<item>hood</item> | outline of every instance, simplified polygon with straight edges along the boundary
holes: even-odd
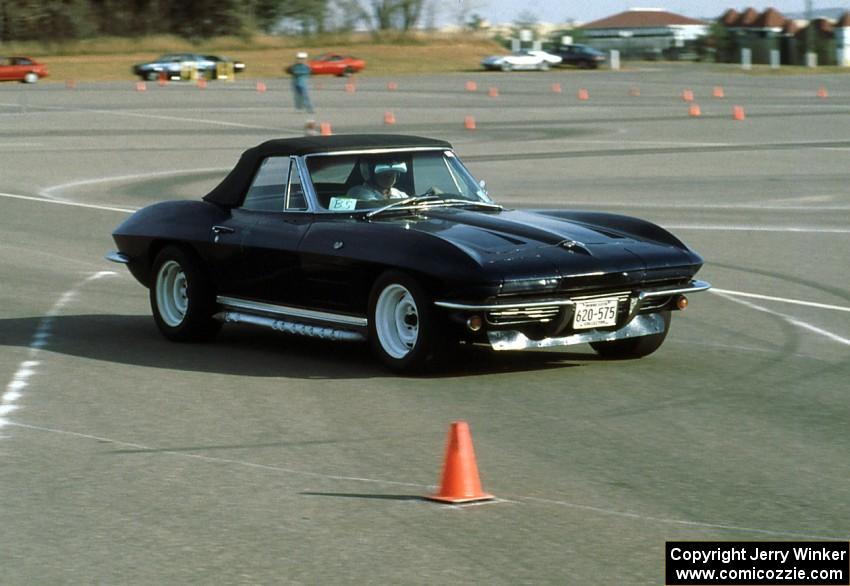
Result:
[[[434,208],[415,218],[406,217],[403,221],[407,228],[445,241],[462,250],[481,266],[500,275],[503,280],[549,277],[559,278],[565,285],[571,282],[582,284],[589,278],[596,283],[607,279],[614,285],[672,278],[682,278],[692,276],[702,263],[701,259],[685,247],[635,236],[608,226],[594,225],[531,211],[512,210],[495,213],[485,213],[455,208]]]

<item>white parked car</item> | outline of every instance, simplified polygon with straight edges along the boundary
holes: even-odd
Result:
[[[561,57],[546,52],[541,50],[523,50],[507,55],[491,56],[484,59],[481,63],[484,68],[490,70],[500,70],[504,71],[521,70],[539,70],[543,71],[547,70],[553,65],[561,63]]]

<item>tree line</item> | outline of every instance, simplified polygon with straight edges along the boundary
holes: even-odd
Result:
[[[432,19],[442,0],[0,0],[0,42],[15,40],[58,41],[104,36],[134,37],[156,34],[173,34],[190,39],[200,39],[222,35],[249,35],[255,32],[288,32],[306,34],[355,30],[359,28],[377,31],[408,30],[419,26],[424,19]]]

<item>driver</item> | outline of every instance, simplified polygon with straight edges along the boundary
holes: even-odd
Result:
[[[361,200],[399,199],[409,197],[405,192],[395,187],[399,174],[407,172],[407,164],[403,162],[383,162],[375,163],[361,162],[360,167],[361,174],[365,180],[363,184],[355,186],[348,190],[347,196]]]

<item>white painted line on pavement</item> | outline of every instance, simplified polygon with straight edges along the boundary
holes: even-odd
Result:
[[[17,427],[103,442],[132,448],[142,453],[149,451],[185,458],[200,460],[206,462],[231,464],[245,467],[277,472],[342,481],[351,481],[399,486],[435,489],[435,486],[389,480],[374,479],[355,476],[333,475],[285,467],[203,455],[156,448],[140,444],[133,443],[87,434],[14,422],[7,422],[7,424]]]
[[[680,525],[710,529],[716,529],[745,532],[759,534],[821,540],[846,540],[846,536],[842,537],[826,536],[780,531],[765,530],[761,529],[730,525],[699,522],[675,519],[662,518],[621,511],[615,511],[597,507],[577,504],[564,501],[533,497],[518,497],[523,500],[561,506],[605,514],[667,524]]]
[[[740,304],[765,313],[779,317],[791,324],[846,346],[850,346],[850,339],[845,338],[796,318],[761,306],[741,299],[738,299],[729,294],[718,292],[714,292],[718,295],[736,303]]]
[[[605,208],[621,208],[671,210],[754,210],[825,212],[836,211],[850,211],[850,205],[820,205],[816,204],[804,205],[784,205],[777,202],[761,204],[757,203],[699,204],[679,203],[613,202],[571,201],[570,205],[575,208],[580,207],[604,209]]]
[[[117,212],[126,213],[132,213],[137,210],[130,208],[122,208],[75,202],[71,201],[52,199],[47,199],[44,197],[35,197],[16,194],[0,193],[0,197],[24,200],[50,204],[61,205]]]
[[[31,378],[37,372],[36,368],[42,364],[37,358],[40,353],[47,345],[52,334],[52,328],[54,320],[68,303],[74,299],[82,288],[90,282],[103,277],[118,274],[112,271],[101,271],[91,275],[64,293],[40,321],[30,343],[28,359],[20,363],[16,371],[7,385],[4,393],[0,399],[0,429],[12,423],[4,417],[19,409],[19,401],[23,396],[23,392],[29,384]]]
[[[181,176],[214,172],[222,172],[222,177],[230,168],[220,168],[200,168],[194,169],[146,173],[132,174],[100,178],[80,180],[59,184],[40,190],[39,194],[45,197],[52,197],[53,192],[66,190],[82,186],[101,184],[105,183],[134,181],[144,179]]]
[[[508,503],[533,503],[566,507],[599,514],[626,518],[644,522],[678,525],[716,530],[734,531],[764,535],[826,540],[846,540],[846,537],[827,536],[769,530],[722,524],[657,517],[552,499],[527,496],[508,496],[504,498],[499,498],[479,504]],[[307,476],[331,480],[362,482],[381,485],[411,487],[419,491],[436,489],[435,485],[359,477],[355,476],[332,475],[283,467],[189,453],[157,449],[157,452],[183,458],[188,458],[216,464],[230,464],[274,472]],[[156,449],[151,447],[88,434],[19,423],[10,424],[22,428],[124,446],[143,451]],[[434,510],[462,510],[470,505],[443,505]]]
[[[724,289],[712,288],[710,292],[718,294],[722,294],[756,299],[786,303],[810,307],[846,312],[850,313],[850,307],[819,303],[764,295]]]
[[[782,226],[724,225],[696,224],[664,224],[665,228],[680,230],[721,231],[771,232],[790,233],[838,234],[850,234],[850,228],[829,228],[807,227]]]
[[[125,111],[96,110],[90,109],[84,109],[83,111],[116,116],[137,117],[142,118],[186,122],[195,124],[200,123],[223,126],[253,129],[269,130],[269,126],[243,124],[239,123],[219,120],[201,119],[172,116],[163,115],[147,114]]]
[[[194,124],[199,123],[223,126],[253,129],[257,129],[267,131],[273,128],[267,125],[253,125],[210,119],[202,119],[163,115],[133,112],[124,110],[107,110],[83,108],[71,108],[59,106],[40,105],[34,107],[40,110],[50,110],[66,112],[84,112],[117,116],[135,117],[142,118],[186,122]],[[303,129],[296,130],[287,127],[274,129],[287,132],[300,133]],[[0,104],[0,106],[8,106],[27,107],[15,104]]]

